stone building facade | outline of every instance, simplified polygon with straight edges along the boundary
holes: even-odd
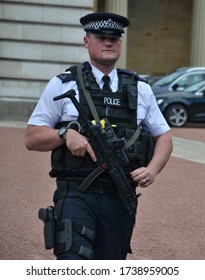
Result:
[[[204,50],[205,40],[205,21],[204,17],[205,5],[205,0],[129,0],[74,0],[0,0],[0,120],[19,120],[26,121],[34,107],[48,80],[71,65],[88,60],[87,51],[83,45],[84,32],[79,22],[80,17],[93,11],[107,11],[119,13],[129,17],[131,23],[123,40],[122,56],[118,64],[119,67],[126,67],[134,70],[141,74],[164,74],[179,66],[205,66],[205,54]]]

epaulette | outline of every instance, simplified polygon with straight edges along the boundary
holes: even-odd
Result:
[[[71,73],[64,73],[66,72],[62,73],[56,76],[57,77],[63,82],[61,83],[71,82],[69,81],[74,81],[75,79],[74,75]]]
[[[149,82],[145,79],[139,76],[139,74],[131,70],[125,69],[117,69],[118,73],[123,73],[131,76],[135,75],[133,76],[139,81],[147,83]]]

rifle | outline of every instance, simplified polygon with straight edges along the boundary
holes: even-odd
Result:
[[[110,123],[107,118],[101,120],[100,124],[94,123],[87,118],[80,104],[77,100],[75,96],[76,95],[75,90],[71,90],[61,95],[53,98],[54,101],[65,98],[70,98],[76,108],[83,119],[87,128],[88,136],[91,145],[96,155],[97,161],[96,163],[98,166],[82,183],[79,188],[83,193],[93,181],[102,173],[107,170],[113,181],[115,185],[117,190],[117,194],[121,200],[130,215],[135,214],[136,205],[137,201],[137,196],[135,190],[131,186],[121,166],[122,164],[127,167],[129,167],[129,160],[124,149],[126,142],[125,138],[119,139],[116,135]]]

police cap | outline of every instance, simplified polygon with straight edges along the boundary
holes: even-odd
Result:
[[[88,31],[95,34],[107,36],[122,37],[124,33],[124,32],[123,28],[128,26],[129,24],[129,20],[125,17],[117,14],[111,13],[90,13],[80,18],[80,23],[84,26],[84,30],[87,32]]]

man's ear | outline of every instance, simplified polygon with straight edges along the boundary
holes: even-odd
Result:
[[[89,39],[88,36],[84,36],[84,44],[87,49],[88,47],[88,43]]]

